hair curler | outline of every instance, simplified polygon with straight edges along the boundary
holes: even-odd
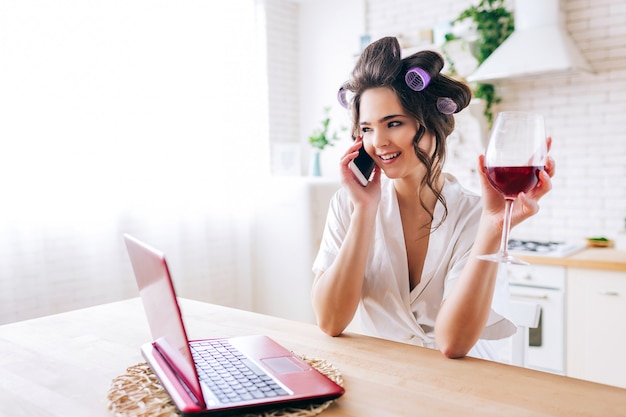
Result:
[[[456,103],[451,98],[447,97],[439,97],[437,100],[437,109],[442,113],[448,115],[452,114],[457,112],[458,107]]]
[[[406,84],[413,90],[416,91],[421,91],[427,87],[432,77],[426,71],[419,67],[413,67],[406,72],[405,79]]]
[[[342,85],[339,89],[337,94],[337,98],[341,106],[345,108],[345,109],[349,109],[350,108],[350,104],[348,101],[346,96],[347,92],[345,85]]]

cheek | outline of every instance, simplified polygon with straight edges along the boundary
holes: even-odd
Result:
[[[426,133],[425,133],[420,140],[418,144],[419,149],[428,154],[432,156],[433,156],[434,152],[435,152],[436,144],[435,138],[432,134]]]
[[[363,146],[367,153],[371,156],[375,154],[374,146],[373,145],[370,139],[363,137]]]

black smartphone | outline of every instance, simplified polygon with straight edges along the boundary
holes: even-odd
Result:
[[[357,151],[359,152],[357,157],[349,163],[349,167],[363,186],[367,186],[372,173],[375,166],[375,162],[371,157],[365,150],[363,146]]]

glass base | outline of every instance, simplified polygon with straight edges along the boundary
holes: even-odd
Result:
[[[478,259],[490,261],[495,262],[511,264],[520,265],[530,265],[528,262],[521,260],[510,255],[506,253],[497,253],[495,254],[481,255],[477,256]]]

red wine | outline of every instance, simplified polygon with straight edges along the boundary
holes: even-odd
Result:
[[[526,192],[532,189],[538,182],[538,174],[545,167],[541,166],[517,166],[515,167],[487,167],[487,176],[491,184],[506,197],[515,198],[521,192]]]

